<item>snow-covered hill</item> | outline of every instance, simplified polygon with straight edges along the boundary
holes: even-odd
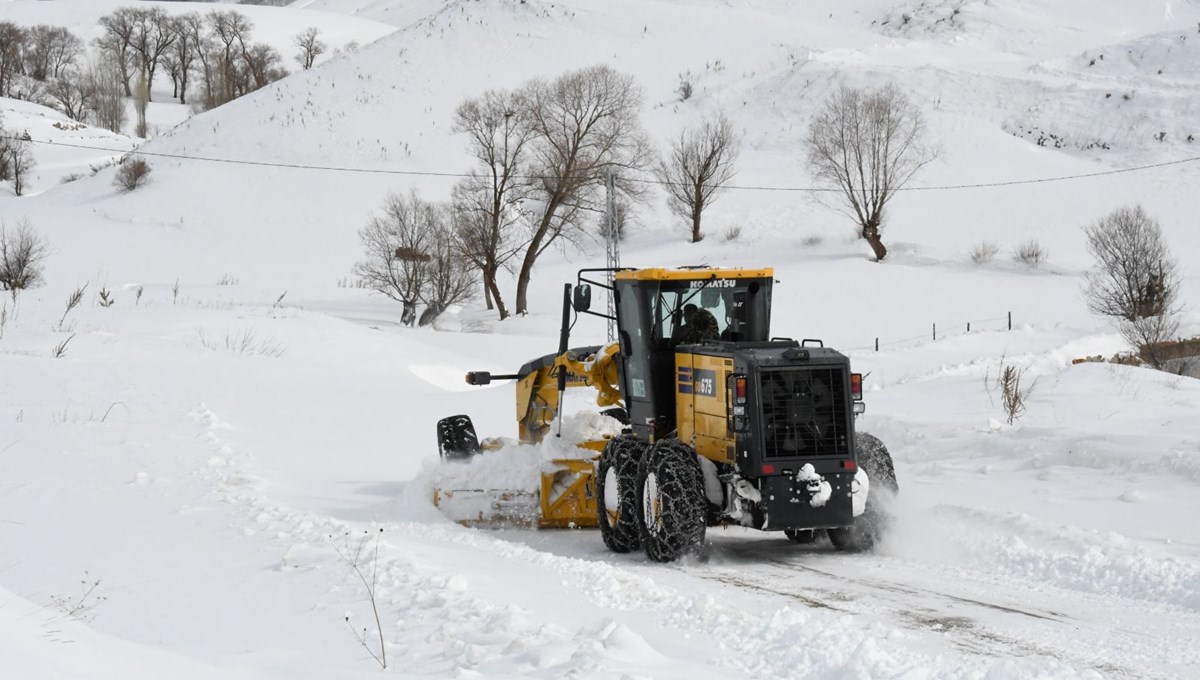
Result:
[[[375,671],[353,631],[374,628],[370,605],[340,554],[380,528],[378,605],[394,672],[421,677],[1188,677],[1200,663],[1200,534],[1187,518],[1200,511],[1200,382],[1128,367],[1070,361],[1123,348],[1119,337],[1079,299],[1083,225],[1125,203],[1140,203],[1159,220],[1184,272],[1186,299],[1200,295],[1200,237],[1192,227],[1200,162],[1054,182],[938,189],[1099,173],[1199,157],[1200,63],[1194,58],[1200,3],[1139,0],[900,1],[646,0],[306,0],[284,9],[250,8],[259,38],[284,40],[309,24],[365,45],[161,133],[142,146],[155,170],[145,188],[118,194],[109,170],[60,186],[57,177],[109,157],[102,152],[40,145],[34,194],[18,198],[0,184],[0,221],[27,221],[50,241],[45,286],[6,300],[0,364],[0,655],[22,677],[359,677]],[[894,451],[902,492],[895,535],[878,554],[850,556],[749,532],[712,530],[704,558],[666,567],[608,553],[593,532],[472,531],[447,522],[430,506],[424,475],[436,459],[432,423],[444,414],[471,413],[483,434],[514,435],[510,387],[466,390],[465,369],[510,370],[556,346],[560,284],[604,260],[601,244],[552,255],[536,269],[531,315],[499,323],[476,302],[444,319],[441,330],[399,328],[395,304],[344,285],[359,254],[357,232],[388,194],[418,187],[427,198],[446,198],[454,179],[400,173],[465,171],[469,161],[449,117],[463,98],[598,62],[635,75],[644,89],[643,122],[657,144],[711,111],[724,110],[745,138],[737,185],[811,188],[801,144],[809,117],[838,83],[897,82],[923,109],[942,153],[891,206],[885,236],[893,255],[874,264],[835,205],[804,191],[728,191],[705,217],[707,239],[694,246],[655,195],[621,247],[626,264],[644,266],[702,263],[776,267],[775,335],[824,338],[867,373],[869,411],[860,422]],[[130,139],[65,125],[57,113],[2,99],[5,121],[38,139],[127,150]],[[67,24],[79,32],[119,2],[0,2],[0,20]],[[985,384],[1005,359],[1037,378],[1026,417],[1009,427]],[[1039,270],[1010,261],[1007,249],[1034,237],[1050,251]],[[967,249],[985,239],[1005,249],[991,265],[970,264]],[[603,340],[603,325],[583,318],[573,331],[579,343]],[[84,307],[62,314],[68,292],[87,282]],[[680,79],[693,83],[693,97],[679,101]],[[101,286],[116,296],[112,308],[98,304]],[[85,599],[79,581],[102,583]]]

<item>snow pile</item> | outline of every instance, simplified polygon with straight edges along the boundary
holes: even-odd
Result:
[[[596,412],[584,412],[564,416],[561,438],[551,433],[539,444],[522,444],[507,438],[499,449],[485,450],[465,461],[440,463],[428,466],[420,481],[431,489],[496,490],[512,490],[537,494],[540,487],[542,473],[554,469],[553,459],[590,459],[596,456],[594,451],[577,447],[579,442],[609,438],[620,433],[622,426],[619,421]]]

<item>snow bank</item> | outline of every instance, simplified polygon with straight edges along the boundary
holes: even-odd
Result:
[[[521,444],[513,440],[503,440],[503,446],[495,450],[486,450],[464,462],[445,462],[428,466],[419,481],[432,489],[509,490],[538,493],[542,472],[553,469],[553,459],[590,459],[596,456],[594,451],[579,448],[577,444],[582,441],[606,438],[619,434],[623,426],[616,420],[595,412],[583,412],[563,417],[562,437],[548,435],[541,443],[534,445]]]

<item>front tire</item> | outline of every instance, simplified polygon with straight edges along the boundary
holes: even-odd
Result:
[[[657,441],[651,445],[643,457],[639,475],[642,501],[639,507],[641,541],[648,557],[655,562],[670,562],[701,545],[705,537],[707,507],[704,489],[703,475],[693,449],[674,438]]]
[[[639,549],[641,545],[640,527],[638,520],[638,507],[641,502],[639,480],[639,464],[646,447],[645,443],[630,434],[622,434],[610,440],[601,454],[598,465],[596,482],[598,523],[604,544],[613,552],[626,553]]]
[[[877,438],[865,432],[854,435],[859,469],[868,476],[869,486],[864,512],[855,518],[853,526],[827,530],[830,541],[839,551],[858,552],[872,549],[887,531],[888,517],[884,506],[898,494],[898,488],[893,461],[885,445]]]

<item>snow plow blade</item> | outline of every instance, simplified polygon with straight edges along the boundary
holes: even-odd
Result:
[[[524,491],[510,490],[456,489],[434,489],[434,504],[441,512],[454,521],[465,526],[528,527],[537,526],[540,512],[537,494]]]
[[[598,526],[595,477],[596,460],[607,439],[587,440],[574,445],[564,443],[554,450],[561,455],[548,458],[544,447],[497,439],[478,440],[469,416],[460,415],[443,419],[438,425],[439,451],[443,460],[433,484],[433,503],[450,519],[467,526],[562,528],[593,528]]]
[[[554,459],[544,466],[536,490],[516,489],[483,489],[435,487],[433,498],[434,505],[450,519],[465,526],[478,527],[595,528],[597,524],[597,510],[594,479],[595,461],[591,459]],[[486,453],[486,447],[483,455],[504,456],[503,448]]]

